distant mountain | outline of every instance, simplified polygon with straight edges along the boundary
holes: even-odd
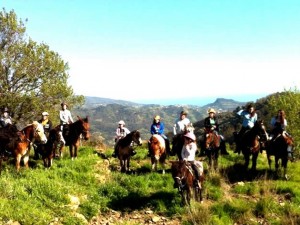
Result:
[[[84,106],[89,108],[92,107],[96,107],[102,105],[114,104],[118,104],[128,106],[141,106],[142,104],[132,102],[123,100],[119,100],[107,98],[95,97],[86,96],[85,99],[85,104]]]
[[[221,112],[231,111],[246,104],[229,99],[219,98],[213,103],[202,106],[188,105],[171,105],[167,106],[155,104],[140,104],[128,101],[111,99],[107,98],[93,97],[86,96],[84,106],[73,110],[75,114],[83,115],[85,114],[90,117],[91,125],[91,132],[100,132],[105,139],[105,142],[112,145],[118,121],[122,119],[125,121],[127,126],[130,130],[139,129],[141,132],[143,139],[148,139],[150,136],[150,128],[154,115],[160,115],[165,125],[165,132],[171,134],[172,132],[174,121],[178,118],[181,111],[186,110],[189,112],[188,117],[193,124],[204,119],[207,115],[207,110],[212,107]]]

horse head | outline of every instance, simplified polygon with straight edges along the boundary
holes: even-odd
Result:
[[[85,140],[89,140],[90,136],[90,131],[89,133],[90,127],[90,126],[89,122],[88,117],[84,118],[82,118],[78,116],[77,115],[78,119],[79,123],[80,123],[80,127],[81,133],[83,136],[83,137]]]
[[[208,149],[212,148],[216,149],[220,147],[220,137],[217,133],[212,131],[213,132],[209,132],[206,134],[205,143],[205,148]]]
[[[32,121],[34,122],[30,125],[26,127],[29,127],[27,128],[32,127],[33,137],[35,140],[36,141],[41,143],[44,144],[47,142],[47,138],[45,134],[44,129],[42,124],[37,122],[38,121]]]
[[[138,145],[141,146],[142,144],[142,140],[140,134],[141,133],[137,130],[134,130],[132,133],[132,141]]]

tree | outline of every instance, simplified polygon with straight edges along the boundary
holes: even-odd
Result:
[[[77,105],[83,104],[84,100],[84,96],[75,96],[72,87],[68,85],[67,81],[69,77],[68,72],[68,64],[63,61],[58,53],[52,52],[46,44],[39,44],[35,42],[30,38],[26,38],[26,29],[22,20],[18,20],[14,11],[6,12],[4,8],[0,13],[0,108],[8,107],[15,122],[23,125],[33,120],[39,119],[42,111],[47,111],[52,115],[58,115],[61,101],[66,101],[71,107]],[[53,116],[52,121],[58,123],[58,117]]]

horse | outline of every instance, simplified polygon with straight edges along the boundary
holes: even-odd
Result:
[[[151,158],[152,170],[153,170],[157,171],[157,167],[158,161],[162,166],[163,170],[162,173],[165,174],[165,162],[167,155],[166,150],[165,141],[160,135],[156,134],[154,134],[150,139],[150,143],[149,147]]]
[[[199,168],[201,173],[200,186],[195,185],[195,177],[192,169],[189,163],[185,161],[181,160],[177,161],[171,161],[171,169],[172,175],[174,182],[174,188],[177,188],[181,196],[182,204],[185,205],[190,205],[190,202],[193,197],[196,201],[198,201],[203,202],[203,198],[202,194],[204,178],[203,170],[203,166],[202,163],[197,161],[199,165],[197,165]]]
[[[121,170],[121,172],[125,172],[130,171],[130,160],[133,147],[132,145],[131,147],[132,142],[135,143],[140,146],[142,145],[142,141],[141,139],[140,132],[137,130],[133,130],[135,131],[132,131],[123,138],[118,141],[116,145],[116,147],[118,158],[120,162]]]
[[[44,144],[40,144],[40,143],[35,144],[35,153],[42,156],[43,163],[45,168],[49,168],[52,166],[54,155],[55,157],[55,151],[58,147],[58,145],[62,142],[61,137],[60,133],[59,135],[60,129],[60,127],[55,127],[49,131],[48,141]]]
[[[254,172],[256,169],[256,167],[258,155],[261,149],[261,143],[260,143],[262,138],[268,138],[268,135],[265,128],[263,120],[257,120],[252,128],[244,133],[240,140],[240,145],[245,161],[245,165],[244,163],[245,168],[248,168],[250,160],[250,156],[252,155],[252,166],[251,168]]]
[[[17,171],[19,171],[20,167],[21,160],[23,157],[23,161],[26,168],[30,167],[28,166],[29,161],[29,156],[31,145],[35,140],[41,143],[46,143],[47,139],[44,133],[44,130],[42,124],[41,124],[36,121],[32,122],[34,123],[28,125],[20,131],[16,129],[9,134],[11,135],[8,140],[8,141],[4,139],[3,141],[4,145],[0,147],[3,154],[3,148],[4,146],[4,148],[6,152],[6,156],[13,156],[15,160],[15,163]],[[4,157],[1,157],[1,161],[2,159]],[[2,164],[2,160],[1,162],[0,164]],[[2,142],[1,139],[0,142]]]
[[[182,160],[181,153],[182,148],[184,144],[184,135],[188,132],[194,132],[194,128],[192,123],[188,123],[190,124],[184,126],[184,129],[182,133],[175,134],[172,140],[172,146],[171,150],[170,155],[173,156],[177,155],[178,159],[181,160]]]
[[[267,156],[269,168],[271,171],[271,162],[272,164],[271,156],[275,156],[275,166],[276,172],[278,172],[279,166],[279,161],[281,158],[281,166],[283,167],[284,171],[284,176],[286,180],[288,179],[287,172],[287,165],[289,158],[292,158],[292,154],[294,147],[294,142],[293,137],[288,134],[284,133],[283,134],[279,134],[278,136],[273,138],[272,140],[268,140],[265,147],[266,149]]]
[[[65,144],[60,146],[59,151],[59,156],[62,157],[63,150],[64,146],[69,146],[69,150],[71,159],[73,160],[77,158],[79,143],[80,145],[80,136],[82,135],[85,140],[87,140],[90,138],[90,134],[89,129],[90,131],[90,126],[88,117],[84,118],[77,116],[78,120],[73,123],[66,125],[67,126],[64,125],[63,133],[63,137],[65,141]],[[59,124],[56,128],[56,129],[60,129],[60,125]]]
[[[210,131],[212,132],[207,132],[205,135],[204,146],[203,146],[207,157],[208,157],[209,162],[209,166],[210,168],[214,168],[216,170],[218,167],[218,162],[219,152],[221,145],[221,137],[216,132]]]

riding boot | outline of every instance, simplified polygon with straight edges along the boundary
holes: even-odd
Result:
[[[151,157],[150,148],[150,139],[148,142],[148,152],[147,157]]]

